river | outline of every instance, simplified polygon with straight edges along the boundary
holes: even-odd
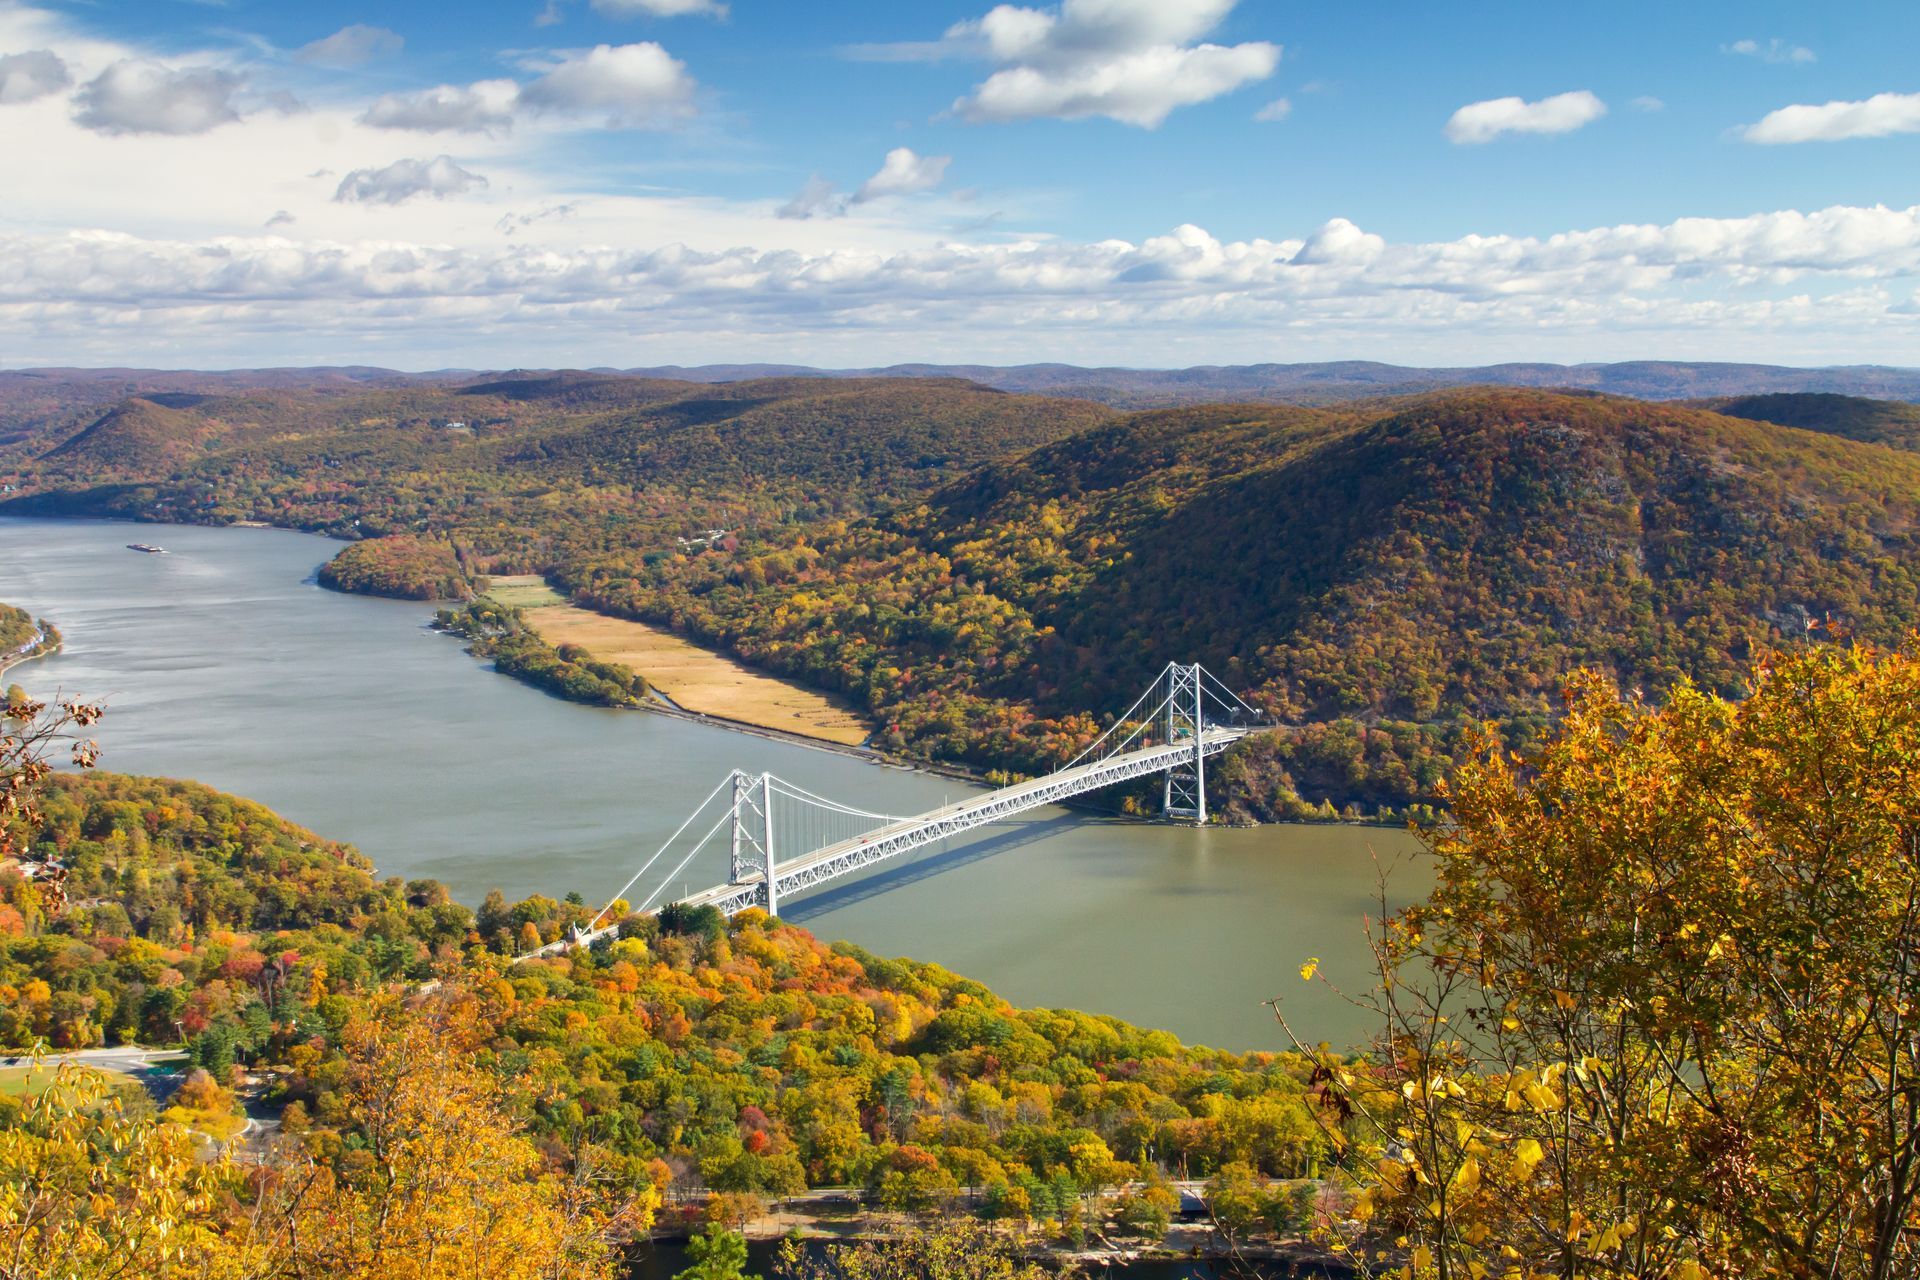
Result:
[[[58,691],[105,702],[102,768],[191,778],[259,801],[326,836],[353,842],[387,875],[437,878],[471,906],[489,889],[605,900],[729,770],[766,771],[860,808],[904,815],[960,795],[966,784],[657,715],[573,705],[490,672],[452,640],[427,629],[431,606],[337,594],[315,586],[314,572],[339,544],[287,531],[0,518],[0,600],[52,619],[66,639],[63,652],[7,673],[38,696]],[[1368,971],[1362,919],[1375,909],[1382,867],[1400,867],[1389,884],[1400,893],[1425,879],[1412,838],[1391,829],[1317,826],[1198,830],[1047,809],[782,905],[782,917],[880,954],[914,956],[983,982],[1019,1005],[1080,1008],[1174,1031],[1184,1040],[1238,1050],[1286,1047],[1265,1000],[1281,995],[1288,1020],[1308,1037],[1345,1045],[1366,1036],[1371,1024],[1334,993],[1297,975],[1309,957],[1339,986],[1359,989]],[[690,867],[681,879],[696,889],[725,879],[723,860]],[[130,541],[161,543],[166,556],[126,550]]]

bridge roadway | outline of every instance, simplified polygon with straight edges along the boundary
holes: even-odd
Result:
[[[784,861],[776,861],[775,898],[809,889],[926,845],[1038,807],[1143,776],[1164,772],[1195,758],[1195,743],[1187,739],[1117,754],[956,802]],[[713,906],[729,916],[763,901],[764,876],[755,870],[737,882],[720,885],[678,900],[690,906]],[[1198,753],[1204,757],[1216,755],[1244,738],[1273,728],[1211,725],[1202,733]],[[519,956],[514,963],[560,953],[616,933],[618,922],[579,932]]]
[[[1194,758],[1196,745],[1189,739],[1118,754],[972,797],[776,863],[776,901],[789,894],[804,891],[926,845],[1044,805],[1143,776],[1159,773]],[[737,883],[722,884],[679,900],[690,906],[714,906],[728,916],[764,900],[763,874],[752,872]],[[1201,756],[1212,756],[1263,728],[1212,726],[1203,732],[1199,745]],[[548,946],[533,954],[546,954],[573,945],[587,944],[617,929],[617,922]]]

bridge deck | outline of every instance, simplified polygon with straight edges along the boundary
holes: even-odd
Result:
[[[905,852],[1028,810],[1166,769],[1193,756],[1194,742],[1188,740],[1124,753],[975,796],[776,863],[775,900],[801,892]],[[720,885],[682,899],[689,906],[713,905],[730,915],[760,900],[763,877],[755,872],[738,883]],[[1201,735],[1201,754],[1212,756],[1260,729],[1216,726]]]

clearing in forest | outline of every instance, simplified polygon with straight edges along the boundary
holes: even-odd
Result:
[[[677,706],[693,712],[845,745],[859,745],[868,739],[871,728],[842,701],[757,671],[727,656],[697,646],[667,630],[558,603],[546,603],[532,597],[536,589],[558,600],[536,577],[530,584],[520,579],[496,579],[488,595],[522,609],[525,623],[550,645],[575,644],[602,661],[619,663],[639,674]]]

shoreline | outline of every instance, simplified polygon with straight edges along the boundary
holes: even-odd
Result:
[[[985,768],[897,755],[873,747],[841,743],[775,727],[692,710],[673,704],[656,688],[651,699],[626,709],[640,710],[789,745],[823,751],[877,766],[928,775],[991,788]],[[297,534],[331,542],[352,541],[336,534],[252,520],[219,521],[147,520],[132,517],[66,513],[54,515],[19,513],[13,517],[25,520],[93,521],[99,523],[217,529],[250,529]],[[1299,818],[1285,820],[1277,825],[1342,826],[1398,830],[1404,825],[1400,820]],[[1131,822],[1158,823],[1157,815],[1125,813],[1116,808],[1088,804],[1080,798],[1060,802],[1060,806]],[[0,659],[0,673],[12,665],[59,652],[60,644],[42,652]],[[1229,824],[1234,828],[1274,825],[1254,822]],[[346,592],[378,599],[394,599],[364,593]],[[325,591],[311,573],[306,580]],[[601,616],[620,621],[633,621],[608,614]],[[671,633],[691,646],[704,647]],[[12,514],[0,509],[0,520]],[[427,601],[430,605],[460,603]],[[418,605],[421,601],[397,600]],[[490,660],[483,665],[493,671]],[[511,673],[494,672],[504,677]]]
[[[48,634],[43,630],[35,641],[23,648],[0,657],[0,675],[15,666],[51,656],[59,652],[65,642],[56,632],[50,644]]]

